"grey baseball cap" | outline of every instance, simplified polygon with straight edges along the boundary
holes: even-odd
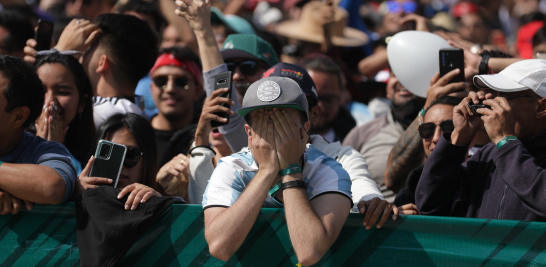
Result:
[[[263,108],[267,108],[278,107],[295,109],[305,112],[308,120],[308,103],[305,94],[297,83],[293,79],[282,77],[270,77],[261,79],[253,83],[248,89],[243,100],[242,108],[235,111],[243,118],[252,111]]]

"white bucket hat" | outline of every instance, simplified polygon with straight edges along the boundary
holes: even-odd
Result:
[[[481,75],[477,75],[473,77],[473,83],[479,88],[490,88],[496,91],[505,92],[513,92],[527,90],[531,90],[541,97],[546,97],[546,60],[540,59],[530,59],[517,62],[512,64],[502,71],[497,74]]]

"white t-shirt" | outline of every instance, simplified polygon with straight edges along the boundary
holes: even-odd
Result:
[[[111,116],[119,113],[123,114],[130,113],[134,113],[142,116],[142,111],[139,106],[135,104],[134,98],[121,96],[119,97],[106,97],[95,96],[93,99],[93,107],[94,123],[97,130],[103,122]]]
[[[211,207],[229,207],[233,205],[241,195],[246,187],[254,177],[258,171],[258,166],[249,150],[247,149],[227,157],[222,158],[219,162],[210,179],[204,194],[202,204],[204,209]],[[351,180],[348,174],[339,163],[308,143],[304,155],[303,177],[308,186],[307,191],[310,200],[320,195],[327,193],[337,193],[346,196],[350,200],[352,206]],[[269,207],[282,208],[283,204],[279,203],[268,195],[263,203],[263,207]]]

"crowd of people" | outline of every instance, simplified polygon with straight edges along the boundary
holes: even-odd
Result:
[[[0,125],[0,215],[17,214],[24,204],[29,211],[36,204],[57,204],[67,201],[85,201],[86,193],[116,183],[116,196],[128,214],[154,198],[179,197],[189,204],[203,205],[205,234],[211,255],[226,262],[244,242],[262,207],[284,208],[291,243],[300,263],[306,266],[318,262],[334,243],[350,212],[361,213],[363,227],[380,229],[390,216],[395,221],[400,214],[539,221],[545,221],[546,180],[546,1],[448,0],[335,1],[293,0],[118,0],[64,0],[18,1],[0,1]],[[387,48],[389,37],[404,31],[427,31],[464,50],[464,81],[450,82],[462,72],[458,69],[432,77],[424,99],[405,87],[391,67]],[[118,180],[90,176],[100,139],[127,147]],[[39,51],[35,34],[39,21],[53,21],[52,42]],[[231,71],[232,88],[216,88],[216,75]]]

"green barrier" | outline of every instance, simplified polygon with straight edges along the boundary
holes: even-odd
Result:
[[[317,266],[506,266],[546,266],[546,223],[533,222],[415,216],[402,216],[396,221],[389,220],[380,230],[366,230],[362,226],[362,215],[351,214],[337,240]],[[263,209],[249,235],[241,247],[228,262],[220,261],[209,254],[203,231],[203,212],[200,205],[173,205],[151,229],[134,245],[121,262],[121,266],[297,266],[297,259],[290,242],[283,209]],[[23,210],[17,215],[0,216],[0,266],[79,266],[79,256],[75,230],[76,224],[74,203],[50,206],[36,205],[32,211]]]

